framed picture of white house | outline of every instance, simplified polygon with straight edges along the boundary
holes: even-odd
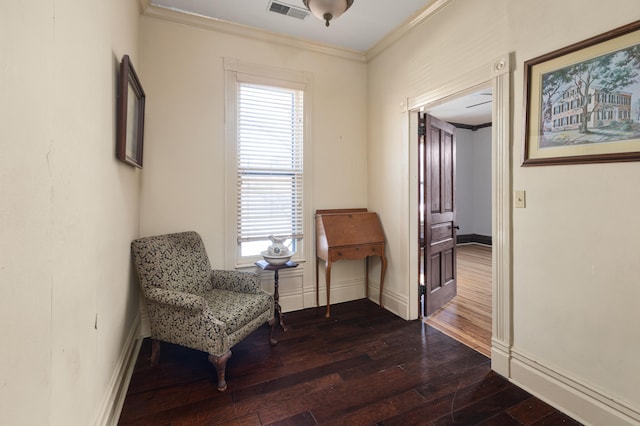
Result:
[[[625,161],[640,161],[640,20],[627,25],[525,62],[525,85],[523,166]]]

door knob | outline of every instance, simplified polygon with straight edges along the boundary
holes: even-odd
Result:
[[[460,227],[456,225],[457,226],[454,226],[452,227],[458,230],[460,229]]]

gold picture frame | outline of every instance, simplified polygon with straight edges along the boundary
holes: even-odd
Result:
[[[137,75],[128,55],[124,55],[120,65],[120,72],[118,80],[118,88],[116,150],[116,155],[118,159],[135,167],[142,168],[143,160],[144,121],[145,107],[145,94]]]
[[[524,62],[525,84],[523,166],[595,163],[603,162],[640,161],[640,20],[630,24],[530,60]]]

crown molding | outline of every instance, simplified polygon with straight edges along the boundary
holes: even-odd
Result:
[[[417,12],[397,28],[366,52],[366,58],[367,62],[373,59],[417,27],[429,19],[454,0],[431,0],[423,9]]]
[[[199,28],[280,45],[288,47],[292,47],[363,63],[367,61],[364,53],[352,50],[333,47],[319,43],[310,42],[300,39],[229,22],[200,15],[187,13],[149,4],[151,0],[138,0],[146,5],[141,15],[165,21],[182,24]]]

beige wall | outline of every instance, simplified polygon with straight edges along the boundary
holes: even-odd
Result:
[[[619,424],[640,419],[640,396],[637,385],[640,380],[640,341],[637,329],[637,301],[640,295],[640,264],[636,260],[640,251],[640,222],[636,219],[640,205],[640,187],[628,183],[638,181],[640,169],[639,163],[521,168],[520,164],[522,140],[523,64],[526,60],[638,19],[638,3],[634,0],[619,0],[610,2],[489,0],[485,1],[455,0],[405,38],[374,58],[369,65],[369,208],[381,212],[391,253],[388,272],[389,290],[409,299],[406,269],[408,229],[402,220],[407,217],[408,177],[402,171],[408,168],[407,138],[404,134],[407,123],[399,105],[407,99],[442,88],[444,94],[450,81],[487,63],[501,54],[514,51],[513,123],[512,158],[513,188],[527,190],[527,209],[513,210],[513,316],[512,379],[590,424]]]
[[[146,235],[195,229],[202,235],[214,269],[234,263],[228,257],[234,254],[226,250],[225,195],[225,99],[224,58],[232,58],[245,63],[299,72],[309,72],[313,75],[312,138],[312,144],[313,196],[311,209],[359,207],[367,205],[367,121],[366,66],[363,59],[346,59],[274,42],[262,41],[269,36],[253,38],[253,32],[237,35],[207,27],[211,22],[191,18],[199,27],[170,22],[185,17],[165,11],[153,10],[165,19],[145,16],[141,22],[142,67],[145,73],[145,88],[148,92],[145,161],[143,176],[142,233]],[[280,282],[281,303],[285,312],[315,305],[315,287],[313,235],[304,239],[309,243],[306,261],[292,274],[283,273]],[[363,262],[345,262],[333,271],[332,301],[341,301],[364,296]]]
[[[69,0],[35,0],[3,3],[0,8],[0,126],[2,153],[0,157],[0,284],[0,342],[0,423],[10,425],[92,425],[106,398],[127,337],[131,332],[137,312],[137,295],[132,289],[129,266],[129,243],[138,233],[139,172],[115,160],[114,151],[116,65],[122,54],[129,53],[138,62],[138,10],[136,2],[122,0],[107,2],[81,2]]]
[[[640,364],[640,334],[638,327],[637,302],[640,298],[640,264],[637,260],[640,253],[640,223],[637,219],[640,206],[640,186],[629,183],[640,179],[640,163],[630,163],[522,168],[519,160],[522,156],[522,119],[514,121],[514,188],[527,190],[527,209],[514,211],[514,346],[518,352],[536,358],[542,363],[621,403],[634,408],[636,421],[640,421]],[[522,117],[523,91],[522,61],[625,24],[640,18],[638,1],[591,2],[579,19],[583,25],[566,27],[563,18],[584,7],[584,2],[575,0],[560,4],[550,1],[534,5],[529,3],[510,8],[510,39],[518,57],[514,91],[514,117]],[[539,28],[530,22],[548,22]]]

